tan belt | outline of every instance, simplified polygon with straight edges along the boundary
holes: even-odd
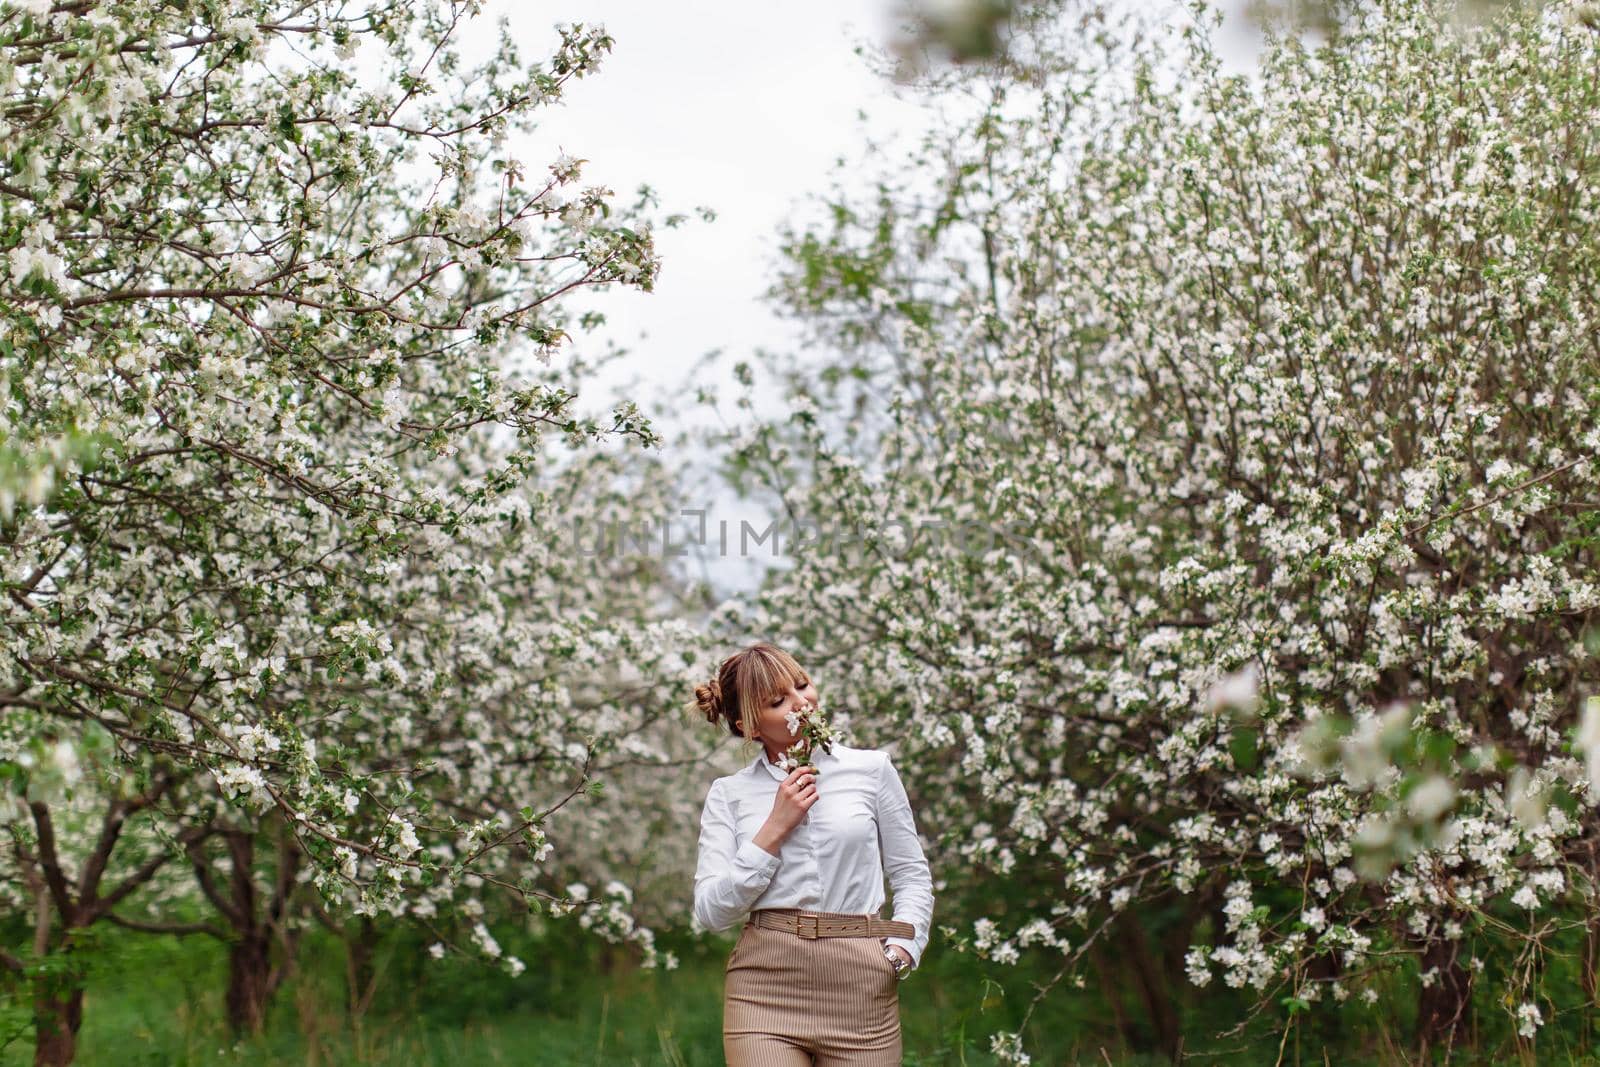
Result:
[[[915,927],[911,923],[861,914],[808,912],[795,909],[759,909],[751,912],[749,924],[768,929],[793,933],[804,939],[824,937],[871,937],[890,936],[911,939],[915,937]]]

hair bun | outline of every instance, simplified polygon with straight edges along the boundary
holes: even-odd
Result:
[[[719,679],[713,678],[708,683],[699,685],[695,688],[695,694],[698,705],[708,722],[715,724],[722,717],[723,711],[722,693]]]

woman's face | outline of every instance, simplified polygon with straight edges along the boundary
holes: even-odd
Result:
[[[816,703],[818,699],[816,690],[809,675],[802,675],[800,681],[779,692],[756,711],[760,740],[768,750],[769,756],[781,755],[796,740],[797,734],[791,734],[788,728],[787,715],[792,711],[797,711],[808,703]]]

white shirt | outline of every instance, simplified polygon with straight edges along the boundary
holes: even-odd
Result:
[[[809,911],[878,915],[885,901],[884,876],[887,871],[893,893],[894,919],[912,924],[915,938],[885,937],[886,944],[903,946],[916,966],[928,941],[933,908],[932,880],[903,785],[886,751],[851,747],[835,741],[830,752],[817,751],[811,762],[817,769],[817,799],[773,855],[752,841],[773,810],[777,789],[788,773],[769,762],[765,750],[743,770],[713,781],[703,806],[692,914],[707,930],[728,930],[757,908],[797,908]]]

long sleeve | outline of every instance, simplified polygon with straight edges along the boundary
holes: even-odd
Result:
[[[697,866],[694,885],[693,916],[707,930],[718,931],[730,928],[749,912],[753,903],[767,888],[780,865],[780,859],[749,840],[737,846],[734,817],[719,780],[713,782],[703,807]]]
[[[886,754],[882,766],[877,799],[879,836],[884,869],[889,879],[893,898],[893,920],[911,923],[916,934],[912,939],[885,937],[886,944],[902,946],[911,954],[913,966],[920,964],[920,957],[928,942],[933,912],[933,887],[930,869],[918,838],[913,815],[904,787],[891,759]]]

